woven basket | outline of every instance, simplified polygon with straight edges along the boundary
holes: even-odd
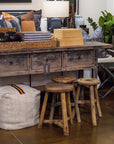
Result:
[[[0,27],[0,32],[4,32],[5,33],[9,31],[16,31],[16,28],[14,27],[10,28],[6,27]]]
[[[56,47],[56,41],[54,40],[48,40],[46,41],[34,41],[20,42],[0,42],[0,51],[11,50],[20,50],[25,49],[40,48],[47,48]]]

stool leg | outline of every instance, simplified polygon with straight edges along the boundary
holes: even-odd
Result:
[[[77,89],[76,102],[76,110],[77,114],[76,112],[77,117],[77,121],[80,122],[81,122],[81,120],[79,108],[78,103],[80,92],[80,86],[78,85]]]
[[[67,114],[66,102],[65,93],[61,93],[61,97],[62,107],[62,111],[63,123],[63,127],[64,135],[69,135],[68,121]]]
[[[100,106],[99,99],[98,95],[97,86],[94,86],[95,90],[96,103],[97,108],[99,117],[102,117],[101,107]]]
[[[46,92],[45,95],[43,103],[40,117],[39,121],[38,128],[41,128],[43,123],[45,113],[47,104],[48,96],[48,92]]]
[[[96,126],[97,125],[96,116],[95,110],[95,106],[94,93],[94,87],[92,86],[90,86],[90,96],[91,104],[91,108],[92,122],[93,126]]]
[[[71,107],[70,94],[68,91],[67,95],[66,100],[67,98],[67,104],[68,112],[70,119],[71,124],[73,124],[72,114]]]
[[[51,108],[50,113],[49,120],[53,120],[55,107],[54,104],[55,106],[55,98],[56,94],[54,92],[52,99]]]
[[[59,108],[58,106],[59,111],[58,113],[60,116],[61,112],[61,102],[59,102],[60,100],[59,101],[60,95],[60,93],[55,94],[57,95],[57,103],[59,103]]]

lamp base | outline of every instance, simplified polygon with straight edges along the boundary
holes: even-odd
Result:
[[[53,33],[54,29],[60,29],[62,25],[62,21],[61,18],[50,18],[49,21],[48,26],[51,33]]]

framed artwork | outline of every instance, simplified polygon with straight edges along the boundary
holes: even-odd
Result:
[[[33,1],[31,0],[0,0],[0,3],[31,3]]]

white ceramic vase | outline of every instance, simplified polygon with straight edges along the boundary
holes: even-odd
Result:
[[[75,26],[76,28],[80,28],[80,25],[84,25],[84,21],[83,17],[79,15],[75,15]]]

